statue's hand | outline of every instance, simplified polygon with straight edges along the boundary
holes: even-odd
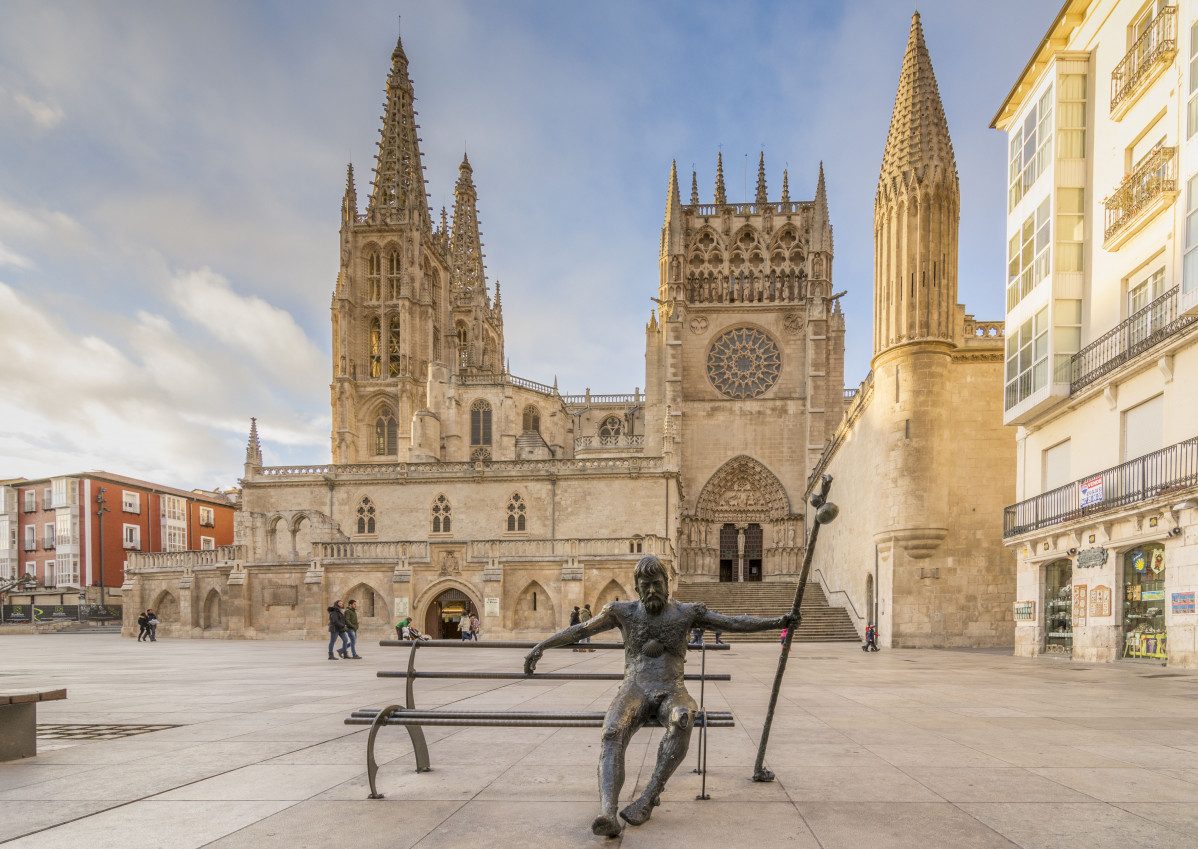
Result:
[[[797,628],[801,620],[801,615],[790,612],[781,617],[782,626],[789,629],[793,628]]]
[[[525,674],[530,676],[534,673],[536,664],[543,655],[543,650],[538,647],[531,650],[526,656],[524,664],[524,670]]]

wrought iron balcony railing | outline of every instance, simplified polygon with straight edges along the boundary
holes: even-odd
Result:
[[[1073,356],[1070,361],[1070,394],[1074,394],[1091,383],[1114,370],[1198,320],[1198,316],[1178,314],[1178,287],[1174,287]]]
[[[1110,113],[1114,114],[1125,104],[1129,104],[1136,94],[1141,91],[1153,76],[1153,71],[1165,65],[1177,54],[1176,6],[1163,7],[1112,72]]]
[[[1161,147],[1152,150],[1123,181],[1119,187],[1105,201],[1105,215],[1104,246],[1110,247],[1113,240],[1131,224],[1156,206],[1155,202],[1173,198],[1177,191],[1177,147]]]
[[[1198,486],[1198,438],[1193,438],[1146,455],[1010,506],[1004,510],[1004,538],[1014,537],[1046,527],[1110,511],[1151,498],[1188,488]]]

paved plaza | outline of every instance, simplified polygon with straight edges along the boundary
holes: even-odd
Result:
[[[394,727],[380,733],[380,801],[366,800],[365,729],[341,722],[353,709],[402,701],[402,681],[375,678],[376,670],[404,668],[406,650],[366,645],[364,662],[326,661],[323,643],[161,640],[149,645],[108,635],[4,636],[0,688],[66,686],[69,698],[39,707],[39,725],[174,726],[114,739],[71,739],[87,729],[58,728],[59,739],[40,739],[38,757],[0,766],[0,841],[11,847],[253,847],[389,847],[707,847],[728,846],[898,849],[902,847],[1187,847],[1198,840],[1198,674],[1138,663],[1095,666],[978,652],[888,651],[865,656],[854,644],[795,646],[766,761],[779,776],[773,785],[748,781],[778,652],[773,644],[740,645],[708,659],[712,670],[732,672],[733,682],[708,686],[708,707],[734,710],[739,727],[711,731],[707,801],[699,801],[693,755],[673,778],[651,822],[608,842],[589,833],[597,802],[598,729],[429,728],[432,773],[415,775],[407,733]],[[615,683],[421,680],[416,689],[418,706],[603,709]],[[521,651],[429,649],[419,668],[519,669]],[[538,670],[618,671],[619,652],[548,652]],[[651,773],[659,731],[644,730],[631,745],[625,797]]]

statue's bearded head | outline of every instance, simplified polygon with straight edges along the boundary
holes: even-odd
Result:
[[[637,592],[644,607],[652,615],[659,615],[664,609],[668,599],[668,577],[665,569],[658,558],[651,555],[643,558],[639,561],[634,571],[634,579]]]

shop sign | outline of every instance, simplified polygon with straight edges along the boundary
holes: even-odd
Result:
[[[1185,614],[1196,614],[1195,592],[1172,593],[1172,612],[1174,615]]]
[[[24,605],[7,605],[0,609],[0,617],[5,624],[17,624],[35,622],[68,621],[77,621],[79,617],[79,605],[48,605],[44,606]]]
[[[486,597],[484,600],[484,615],[488,617],[496,616],[500,616],[500,599],[497,597]]]
[[[1087,585],[1074,585],[1072,590],[1073,594],[1073,627],[1082,627],[1086,625],[1087,615]]]
[[[1164,590],[1143,590],[1140,595],[1140,599],[1143,601],[1163,601],[1165,597],[1165,593]]]
[[[1014,620],[1019,621],[1034,620],[1035,606],[1035,601],[1028,601],[1018,602],[1014,602]]]
[[[1108,556],[1108,550],[1102,547],[1084,549],[1078,552],[1076,559],[1076,564],[1078,568],[1094,568],[1103,566],[1107,562]]]
[[[28,623],[32,621],[32,607],[28,605],[6,605],[0,608],[0,620],[7,624],[15,624]]]
[[[1101,503],[1103,500],[1103,480],[1101,475],[1079,483],[1080,491],[1080,507],[1084,508],[1092,505]]]
[[[1089,612],[1090,616],[1094,618],[1111,616],[1111,602],[1112,592],[1111,588],[1104,586],[1096,586],[1090,592],[1090,599]]]
[[[409,608],[409,598],[405,596],[394,598],[394,613],[395,617],[399,618],[410,615]]]

